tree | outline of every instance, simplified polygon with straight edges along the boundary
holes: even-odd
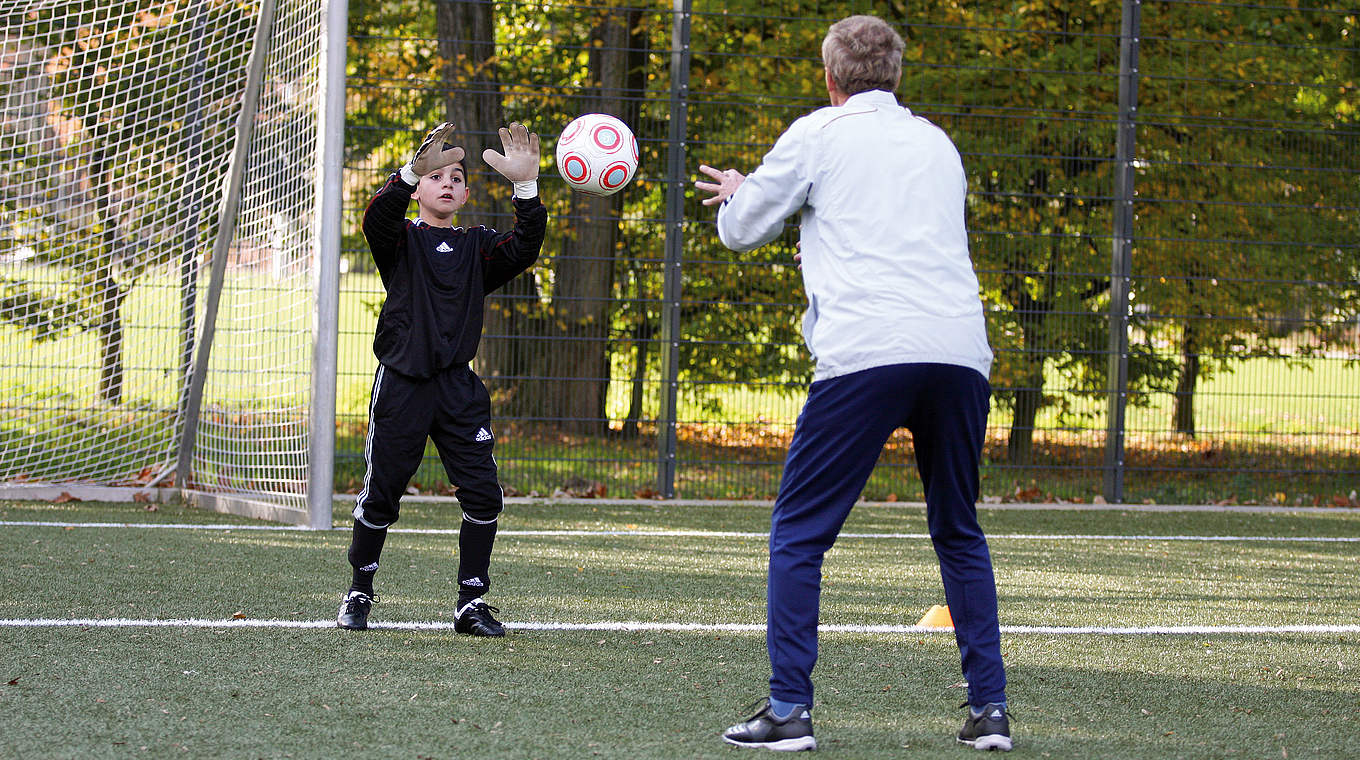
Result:
[[[605,405],[611,374],[610,333],[618,307],[614,297],[623,195],[601,198],[576,194],[555,204],[557,213],[540,265],[532,276],[519,277],[488,303],[486,336],[479,360],[485,375],[494,382],[501,412],[510,417],[543,421],[561,430],[589,433],[604,433],[607,417]],[[500,83],[503,69],[511,68],[489,34],[503,33],[508,47],[524,44],[514,33],[521,26],[539,31],[546,20],[503,17],[495,25],[484,3],[450,3],[441,13],[441,49],[456,87],[450,94],[450,113],[465,113],[489,137],[502,122],[496,113],[501,108],[541,130],[565,124],[573,114],[596,111],[615,114],[635,124],[645,79],[643,59],[647,46],[639,8],[606,6],[570,15],[549,13],[548,26],[558,31],[560,41],[579,46],[580,52],[551,62],[515,57],[515,64],[549,73],[551,84],[571,92],[573,100],[553,102],[527,93],[502,94]]]
[[[121,403],[124,389],[122,302],[144,273],[179,259],[186,250],[196,250],[205,230],[187,210],[198,207],[202,188],[211,186],[212,167],[202,167],[177,144],[186,137],[200,142],[219,139],[225,120],[198,118],[206,111],[220,112],[231,102],[213,101],[239,77],[246,51],[227,34],[248,28],[238,7],[204,3],[149,8],[136,2],[47,7],[24,16],[15,43],[27,67],[8,83],[17,118],[6,118],[2,146],[14,182],[2,200],[9,234],[16,246],[30,251],[32,264],[70,269],[70,277],[45,285],[23,278],[5,277],[3,319],[30,330],[39,339],[57,338],[71,330],[92,331],[98,336],[100,377],[96,394],[107,404]],[[184,50],[194,50],[196,58],[187,77],[184,73]]]
[[[1352,83],[1360,68],[1353,50],[1358,18],[1323,6],[1282,14],[1278,8],[1185,5],[1144,14],[1146,59],[1160,62],[1193,55],[1194,78],[1158,75],[1165,67],[1152,68],[1140,91],[1139,153],[1145,166],[1138,175],[1141,196],[1157,201],[1139,205],[1140,270],[1138,299],[1149,312],[1148,329],[1177,348],[1179,356],[1170,429],[1192,438],[1196,433],[1194,404],[1197,382],[1250,357],[1307,357],[1350,342],[1335,327],[1354,318],[1356,171],[1354,117],[1358,100]],[[1334,255],[1350,247],[1352,255]]]

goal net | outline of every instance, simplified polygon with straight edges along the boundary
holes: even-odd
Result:
[[[320,195],[310,190],[317,175],[324,0],[128,2],[118,0],[0,1],[0,342],[0,494],[116,498],[176,484],[186,497],[207,506],[307,524],[307,492],[313,389]]]

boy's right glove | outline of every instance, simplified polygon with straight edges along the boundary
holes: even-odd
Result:
[[[400,171],[403,181],[415,186],[423,176],[433,171],[462,161],[465,153],[463,148],[447,142],[456,128],[452,122],[444,122],[429,131],[425,139],[411,159]]]

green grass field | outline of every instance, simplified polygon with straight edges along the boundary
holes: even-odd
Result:
[[[5,653],[0,700],[9,727],[0,756],[29,758],[216,757],[590,758],[751,757],[715,738],[766,686],[763,623],[766,510],[755,506],[511,503],[503,517],[490,598],[512,629],[504,640],[476,640],[450,631],[459,512],[452,503],[407,503],[399,528],[388,540],[373,621],[394,626],[357,634],[328,627],[348,577],[345,531],[264,530],[236,518],[170,505],[0,502],[10,556],[0,570],[0,637]],[[1350,755],[1359,708],[1360,511],[1344,510],[1283,513],[983,510],[998,575],[1016,758],[1336,758]],[[957,651],[949,634],[910,627],[943,594],[920,508],[858,507],[824,569],[823,624],[897,627],[823,633],[815,721],[821,753],[846,758],[972,756],[951,738],[962,719]],[[1180,633],[1136,633],[1140,627],[1191,626]],[[1304,632],[1275,630],[1285,626],[1333,626]]]

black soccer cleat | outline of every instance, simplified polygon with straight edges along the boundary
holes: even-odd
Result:
[[[340,605],[337,620],[337,627],[352,630],[367,630],[367,620],[376,597],[372,597],[363,592],[351,590],[345,595]]]
[[[958,735],[958,741],[979,750],[988,750],[1011,751],[1012,745],[1009,730],[1009,714],[1001,704],[989,703],[983,707],[981,714],[974,716],[971,709]]]
[[[484,637],[500,637],[505,635],[505,629],[502,624],[493,617],[492,612],[499,612],[498,608],[488,605],[482,598],[478,597],[461,606],[457,611],[455,617],[455,632]]]
[[[779,751],[815,750],[816,746],[809,707],[801,704],[796,705],[790,715],[782,720],[776,718],[768,698],[759,702],[760,709],[747,720],[727,728],[722,735],[723,741],[738,746],[762,748]]]

